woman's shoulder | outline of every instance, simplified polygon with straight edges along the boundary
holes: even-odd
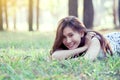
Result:
[[[92,43],[97,44],[97,45],[100,44],[100,37],[98,36],[94,36],[92,39]]]

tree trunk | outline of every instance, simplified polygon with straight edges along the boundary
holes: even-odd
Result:
[[[93,27],[94,13],[93,5],[92,0],[84,0],[84,4],[83,17],[83,21],[85,25],[88,29],[92,29]]]
[[[16,10],[13,17],[14,25],[14,30],[16,30]]]
[[[14,25],[14,30],[16,30],[16,0],[14,2],[14,13],[13,17]]]
[[[7,7],[7,0],[4,0],[4,5],[5,17],[6,27],[7,31],[9,28],[8,24],[8,20]]]
[[[120,27],[120,0],[119,0],[118,5],[118,12],[119,24],[119,29]]]
[[[29,31],[33,31],[33,0],[29,0],[29,23],[28,21],[29,25]]]
[[[69,9],[69,14],[70,16],[74,16],[78,17],[78,0],[69,0],[69,5],[68,3]]]
[[[36,11],[37,18],[36,19],[37,31],[39,30],[39,0],[37,0],[37,4]]]
[[[113,0],[113,19],[114,17],[113,21],[115,28],[118,28],[119,25],[118,22],[119,24],[118,19],[118,11],[117,13],[118,9],[117,11],[118,7],[117,9],[117,2],[118,4],[117,0]]]
[[[0,31],[3,31],[3,24],[2,11],[2,0],[0,0]]]

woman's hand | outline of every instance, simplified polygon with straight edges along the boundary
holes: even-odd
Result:
[[[85,46],[88,46],[88,48],[90,44],[92,39],[96,34],[95,32],[88,32],[86,36],[85,37]]]

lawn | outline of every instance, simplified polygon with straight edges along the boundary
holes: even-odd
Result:
[[[53,62],[50,58],[49,52],[53,43],[55,36],[56,35],[52,32],[53,33],[48,32],[44,33],[36,32],[0,32],[0,80],[120,80],[120,57],[116,56],[107,58],[108,59],[101,60],[97,60],[94,62],[89,61],[85,60],[81,57],[75,59],[71,59],[59,61],[53,60]]]

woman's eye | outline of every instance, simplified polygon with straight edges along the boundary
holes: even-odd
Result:
[[[63,40],[67,39],[65,38],[67,37],[63,36]]]
[[[67,37],[63,36],[63,39]]]
[[[74,34],[69,34],[69,37],[72,37],[73,35]]]

